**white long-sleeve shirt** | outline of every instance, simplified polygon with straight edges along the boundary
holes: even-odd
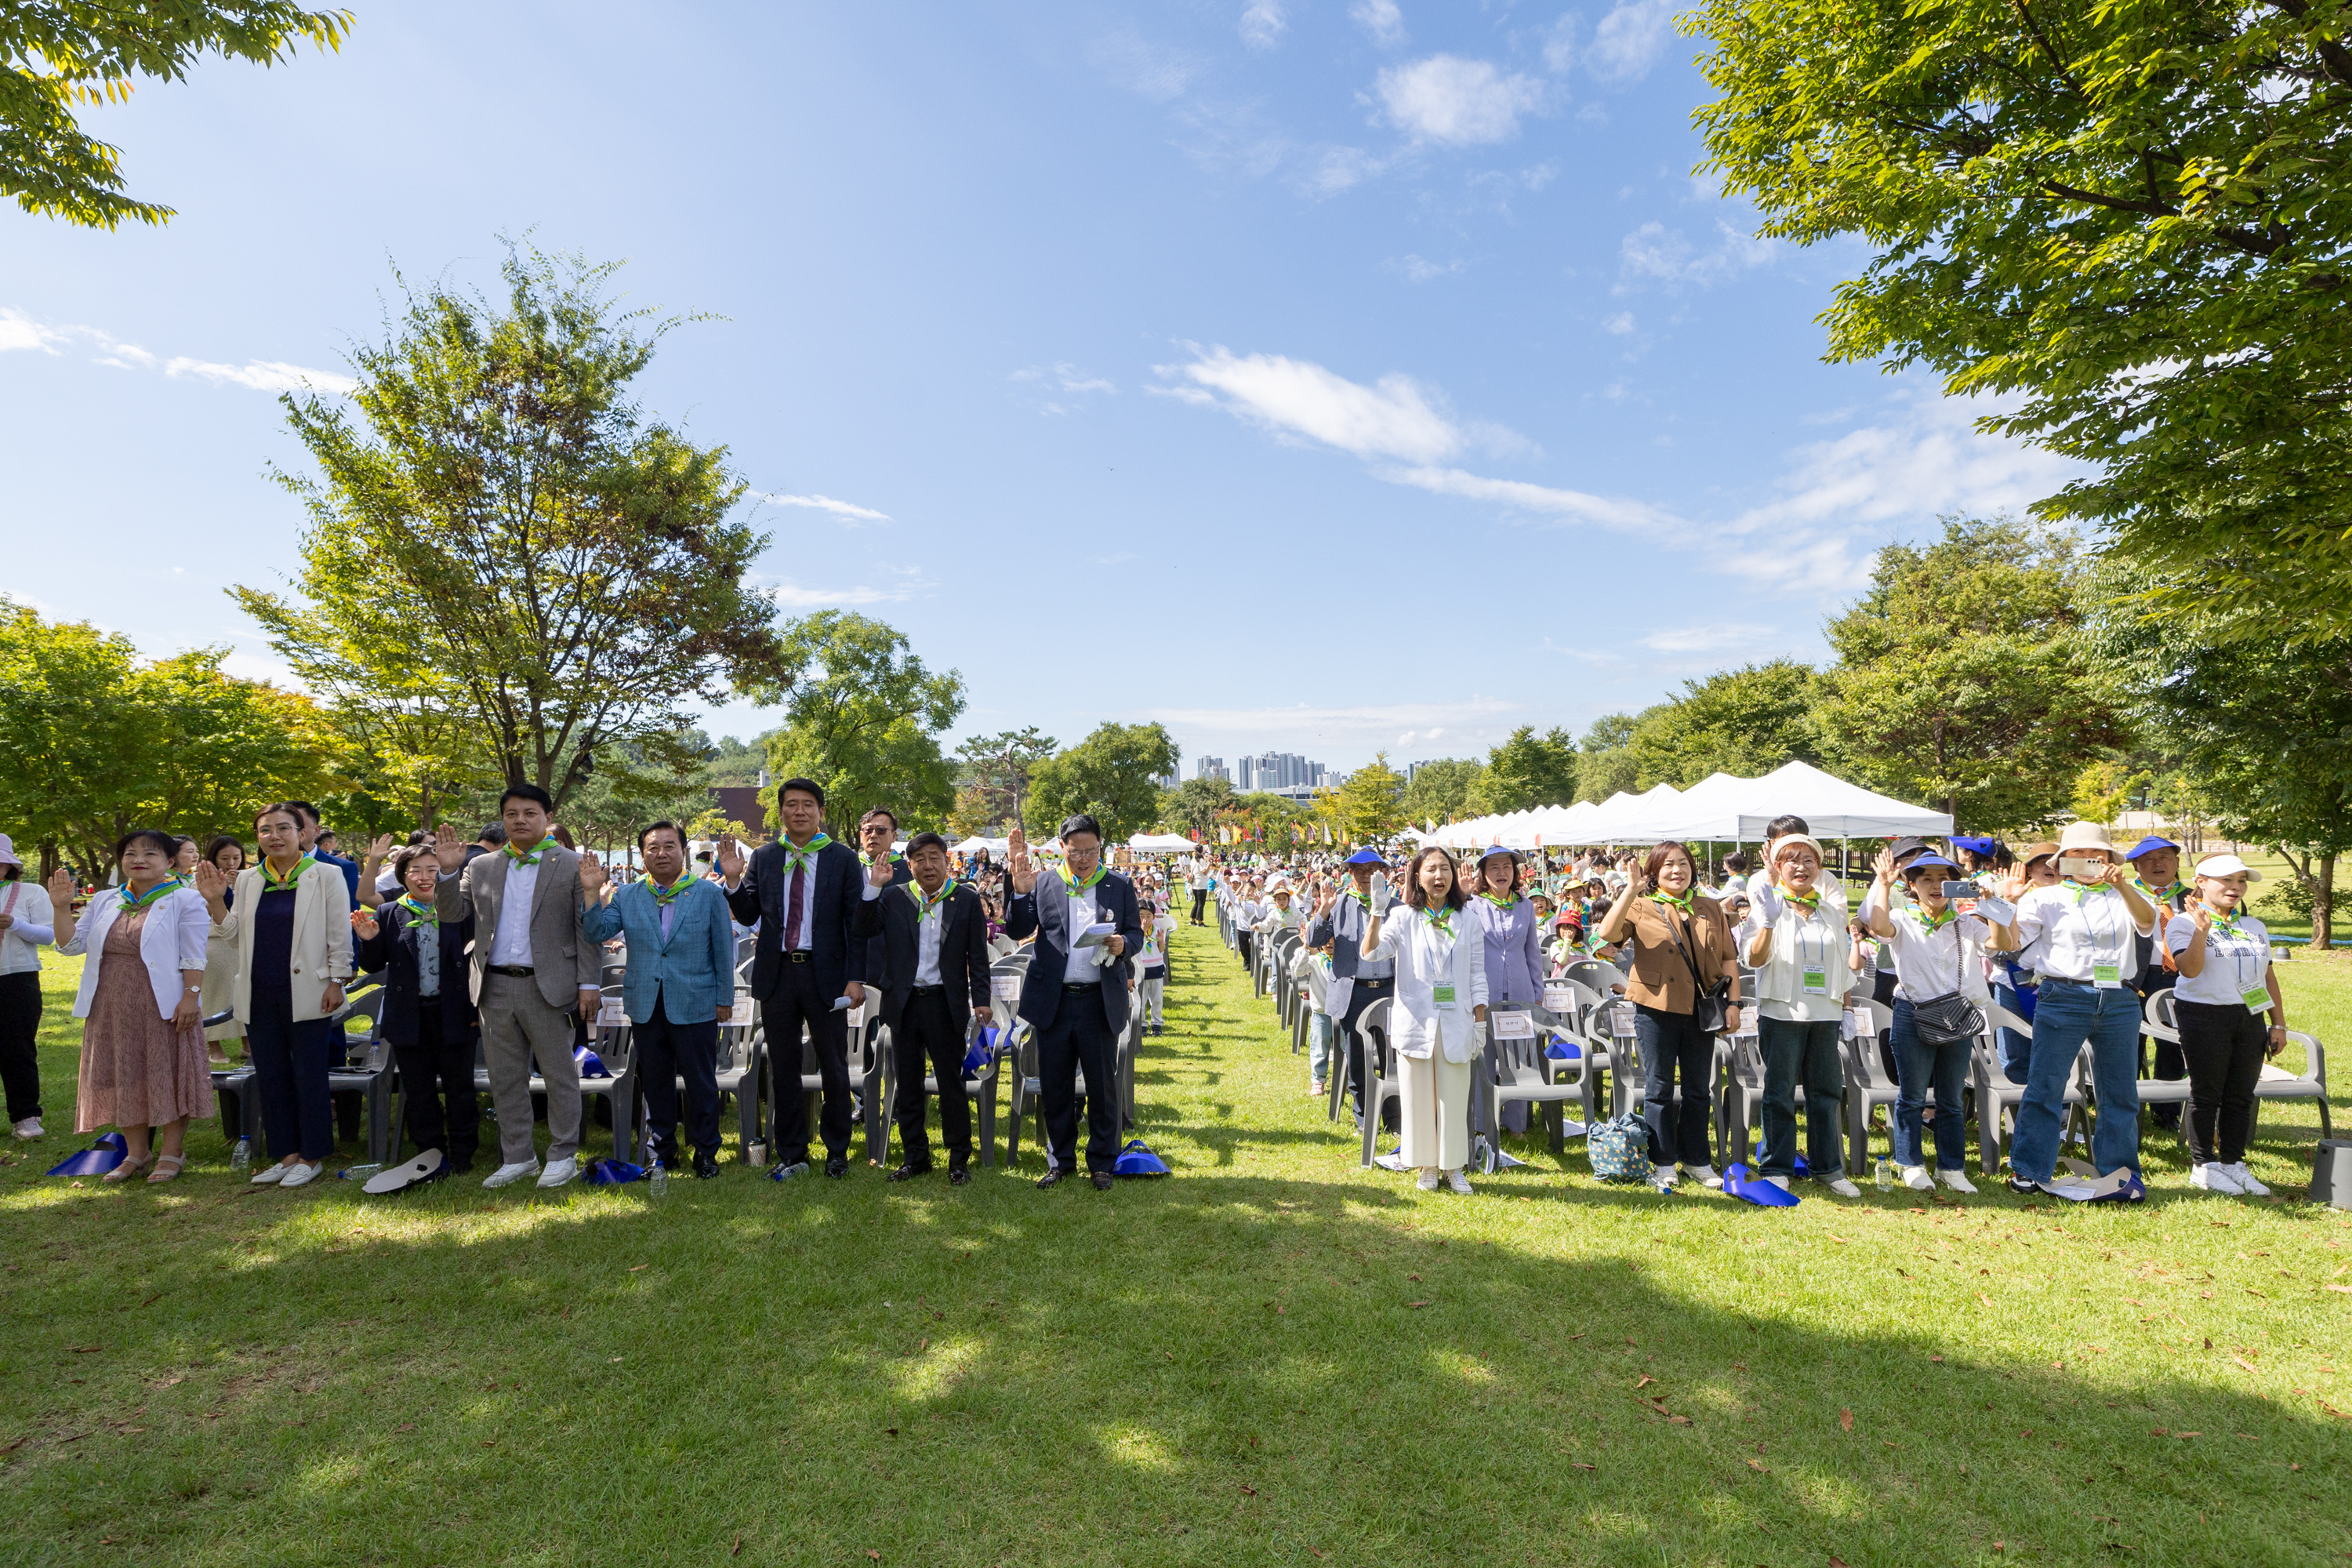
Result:
[[[15,922],[0,943],[0,974],[38,972],[41,966],[37,947],[55,942],[53,907],[45,888],[26,876],[0,885],[0,912],[12,915]]]

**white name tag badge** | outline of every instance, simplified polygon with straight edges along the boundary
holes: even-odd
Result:
[[[2120,962],[2111,963],[2094,963],[2094,984],[2100,988],[2121,988]]]
[[[1489,1016],[1493,1037],[1498,1039],[1530,1039],[1535,1037],[1534,1021],[1531,1013],[1514,1009],[1491,1012]]]
[[[1547,1010],[1558,1014],[1573,1012],[1575,1002],[1573,990],[1567,982],[1547,983],[1544,988],[1544,1005]]]
[[[1805,967],[1802,971],[1802,989],[1807,994],[1827,995],[1827,970],[1823,967]]]
[[[2255,987],[2242,993],[2242,999],[2249,1010],[2258,1015],[2267,1011],[2272,1005],[2267,987]]]
[[[1433,986],[1433,998],[1435,1004],[1442,1005],[1451,1005],[1454,1002],[1456,988],[1449,984]]]
[[[1021,977],[1013,975],[996,975],[992,978],[992,992],[994,996],[1003,1000],[1015,1002],[1019,1000],[1023,983]]]

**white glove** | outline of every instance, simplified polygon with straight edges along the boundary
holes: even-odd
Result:
[[[1752,917],[1760,927],[1775,926],[1787,907],[1785,900],[1777,886],[1767,881],[1751,888],[1748,893]]]
[[[1376,872],[1370,881],[1370,898],[1371,912],[1375,918],[1383,917],[1393,900],[1393,890],[1384,873]]]

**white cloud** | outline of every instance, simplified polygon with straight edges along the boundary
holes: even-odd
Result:
[[[1613,335],[1627,335],[1635,331],[1635,318],[1631,311],[1622,311],[1605,318],[1602,323],[1604,330]]]
[[[1670,653],[1716,652],[1755,646],[1782,636],[1778,627],[1756,624],[1722,624],[1707,623],[1685,627],[1658,629],[1641,639],[1642,646],[1656,651]]]
[[[853,608],[909,600],[928,592],[935,585],[930,580],[910,574],[902,574],[903,581],[886,586],[863,585],[846,588],[811,587],[787,581],[761,590],[781,608],[795,610],[824,608]]]
[[[1374,469],[1376,478],[1440,494],[1493,502],[1517,511],[1536,513],[1563,521],[1590,523],[1622,531],[1675,528],[1682,525],[1672,513],[1633,500],[1604,497],[1572,489],[1476,475],[1457,468],[1424,467]]]
[[[1550,95],[1544,83],[1521,75],[1504,73],[1491,63],[1440,54],[1406,66],[1383,68],[1377,80],[1377,91],[1391,121],[1415,140],[1461,146],[1498,142],[1517,135],[1520,115],[1541,110]]]
[[[1274,47],[1288,26],[1281,0],[1254,0],[1241,16],[1239,29],[1244,43],[1254,49],[1265,49]]]
[[[1755,237],[1718,219],[1717,225],[1718,241],[1714,249],[1698,255],[1685,235],[1656,221],[1646,222],[1626,235],[1621,243],[1621,275],[1655,278],[1670,283],[1691,283],[1706,288],[1739,272],[1768,264],[1778,257],[1779,242]]]
[[[1155,102],[1164,102],[1181,96],[1202,68],[1201,58],[1187,52],[1148,41],[1130,27],[1097,39],[1088,49],[1088,59],[1115,84]]]
[[[1443,411],[1442,403],[1409,376],[1391,373],[1370,386],[1351,382],[1316,363],[1269,353],[1237,356],[1220,345],[1203,351],[1194,344],[1192,363],[1158,368],[1160,374],[1181,379],[1166,392],[1187,401],[1222,408],[1287,437],[1303,437],[1361,457],[1428,462],[1452,456],[1470,443],[1467,434]]]
[[[1117,386],[1108,380],[1092,375],[1069,362],[1057,362],[1050,365],[1030,366],[1012,373],[1009,380],[1053,386],[1062,391],[1076,394],[1097,392],[1116,394]]]
[[[58,356],[68,344],[88,345],[93,362],[119,368],[161,371],[170,377],[195,376],[217,384],[230,384],[267,392],[313,390],[346,395],[358,385],[352,377],[280,362],[251,360],[237,365],[179,356],[165,362],[144,348],[118,340],[100,329],[77,325],[57,326],[40,322],[14,309],[0,307],[0,351],[30,350]]]
[[[184,356],[172,359],[163,366],[166,376],[194,375],[217,384],[226,383],[269,392],[320,391],[343,395],[352,392],[358,384],[354,378],[278,362],[249,361],[242,366],[199,361]]]
[[[1671,32],[1671,0],[1622,0],[1599,23],[1592,43],[1582,54],[1587,71],[1603,80],[1619,81],[1637,79],[1647,72],[1665,46]]]
[[[1566,73],[1573,64],[1577,54],[1575,34],[1579,18],[1574,12],[1563,15],[1542,33],[1542,50],[1547,67],[1555,73]]]
[[[1385,47],[1393,47],[1404,41],[1406,35],[1401,10],[1394,0],[1355,0],[1349,10],[1350,17],[1368,33],[1376,44]]]
[[[1428,261],[1416,255],[1407,255],[1398,267],[1412,282],[1421,283],[1461,272],[1465,264],[1458,259],[1441,265]]]
[[[816,510],[831,515],[847,527],[860,527],[870,522],[887,522],[893,521],[888,515],[874,510],[819,494],[802,495],[754,492],[755,499],[777,505]]]

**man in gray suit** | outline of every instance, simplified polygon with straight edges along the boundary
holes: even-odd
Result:
[[[540,1187],[559,1187],[577,1176],[582,1110],[578,1068],[572,1054],[575,1014],[593,1015],[598,1007],[602,977],[600,946],[583,934],[580,858],[551,837],[552,801],[545,789],[525,784],[509,786],[499,802],[506,843],[499,851],[477,857],[438,880],[436,901],[440,921],[475,920],[469,974],[498,1120],[503,1163],[482,1183],[493,1189],[540,1173]],[[534,1057],[546,1089],[551,1142],[543,1174],[533,1151],[533,1119],[530,1082]],[[443,866],[458,866],[463,846],[452,824],[437,828],[437,847]]]

